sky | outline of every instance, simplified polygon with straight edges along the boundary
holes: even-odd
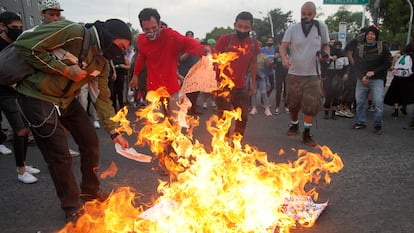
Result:
[[[280,8],[283,13],[291,12],[294,20],[299,21],[300,17],[300,8],[306,0],[275,0],[271,1],[267,0],[58,0],[64,10],[62,13],[67,19],[77,22],[93,22],[96,20],[105,20],[111,18],[118,18],[132,24],[135,29],[141,30],[138,19],[139,12],[144,8],[150,7],[157,9],[161,16],[161,20],[167,23],[169,27],[183,34],[189,30],[193,31],[197,38],[204,39],[206,34],[211,31],[216,27],[233,28],[234,21],[237,14],[242,11],[248,11],[252,13],[255,18],[263,19],[267,16],[267,12],[273,9]],[[324,5],[322,0],[313,0],[318,9],[317,14],[323,12],[324,15],[318,19],[323,20],[337,11],[341,5]],[[349,11],[363,11],[362,5],[347,5]]]

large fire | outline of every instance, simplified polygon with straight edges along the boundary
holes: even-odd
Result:
[[[150,214],[145,206],[134,203],[136,191],[129,187],[116,189],[104,203],[91,202],[85,203],[85,213],[75,225],[68,223],[59,233],[69,232],[78,233],[91,232],[160,233],[165,232],[190,233],[197,232],[244,233],[287,232],[297,224],[309,227],[313,226],[315,212],[303,210],[303,213],[290,213],[285,209],[287,200],[296,199],[296,204],[300,205],[301,197],[311,197],[318,200],[317,184],[331,182],[330,173],[338,173],[344,166],[340,157],[325,146],[319,147],[322,153],[312,153],[305,150],[297,150],[297,160],[284,163],[275,163],[268,160],[267,154],[250,145],[241,145],[241,137],[235,137],[231,143],[225,140],[225,135],[231,125],[231,121],[241,116],[239,110],[225,112],[225,116],[221,119],[214,115],[206,123],[207,129],[212,139],[210,152],[198,140],[193,138],[192,129],[184,130],[175,124],[173,119],[164,118],[163,114],[158,111],[160,107],[159,97],[167,95],[164,89],[149,93],[150,105],[136,112],[139,119],[144,119],[145,123],[138,133],[137,145],[148,144],[155,156],[162,157],[170,173],[170,182],[160,181],[158,192],[162,195],[151,205],[155,207]],[[199,125],[195,118],[187,117],[191,127]],[[302,198],[305,206],[306,198]]]

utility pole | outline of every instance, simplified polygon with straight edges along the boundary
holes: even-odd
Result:
[[[375,0],[373,7],[374,6],[373,22],[376,25],[378,25],[378,18],[379,12],[380,0]]]
[[[409,44],[410,43],[411,35],[412,24],[413,18],[413,4],[412,6],[411,0],[406,0],[408,3],[410,7],[410,18],[408,27],[407,38],[406,44]]]

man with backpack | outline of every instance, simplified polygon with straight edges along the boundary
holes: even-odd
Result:
[[[234,24],[235,32],[231,34],[227,34],[220,37],[215,46],[215,51],[220,53],[225,52],[235,52],[238,56],[238,58],[230,62],[230,66],[233,70],[233,72],[225,71],[225,75],[233,81],[234,87],[232,88],[225,86],[219,90],[216,98],[216,102],[218,111],[218,116],[222,118],[224,110],[229,110],[239,108],[242,110],[241,119],[236,121],[235,127],[233,135],[239,135],[243,137],[248,120],[250,96],[253,95],[256,84],[255,81],[256,77],[257,55],[261,53],[257,40],[254,38],[250,37],[250,33],[253,28],[253,15],[249,12],[241,12],[236,17]],[[250,69],[251,75],[251,81],[250,86],[247,86],[246,77]],[[240,48],[244,48],[246,51],[240,51]],[[221,75],[218,79],[222,79]]]
[[[94,104],[104,127],[110,135],[113,142],[121,144],[123,148],[129,147],[128,142],[121,134],[116,131],[117,123],[109,119],[115,115],[110,98],[109,90],[107,86],[109,69],[108,59],[118,56],[130,46],[131,34],[129,27],[123,21],[116,19],[110,19],[104,22],[99,21],[85,26],[66,20],[60,20],[49,24],[36,27],[33,31],[28,31],[21,35],[15,43],[16,50],[23,58],[35,68],[35,72],[18,83],[16,88],[19,93],[19,103],[23,116],[30,126],[37,144],[46,162],[67,221],[75,222],[82,213],[82,205],[80,200],[86,201],[94,199],[101,201],[107,199],[107,194],[101,190],[97,174],[99,159],[99,141],[95,130],[85,110],[76,98],[82,86],[88,83],[95,89]],[[66,129],[70,132],[76,142],[79,146],[82,177],[79,190],[72,168],[72,158],[69,154]]]
[[[357,120],[353,128],[356,129],[364,129],[366,126],[366,105],[369,92],[371,92],[373,105],[375,106],[374,119],[373,126],[374,124],[374,133],[378,135],[382,134],[382,130],[383,120],[382,120],[384,101],[384,93],[385,81],[387,74],[387,72],[392,63],[392,59],[391,54],[387,46],[381,41],[379,41],[379,32],[376,26],[371,26],[366,29],[366,31],[363,44],[359,45],[355,59],[355,63],[357,71],[357,81],[355,94],[356,100]]]
[[[316,5],[312,2],[305,2],[301,9],[301,22],[290,26],[284,35],[279,51],[282,61],[284,67],[289,69],[286,79],[287,98],[291,119],[290,127],[286,135],[291,136],[298,134],[299,128],[298,114],[301,110],[304,115],[304,131],[302,135],[302,142],[309,146],[315,146],[316,144],[310,133],[314,116],[318,113],[321,103],[321,81],[320,77],[321,73],[320,65],[320,61],[328,61],[330,52],[328,28],[325,24],[314,19],[316,15]],[[288,47],[290,51],[289,57],[287,54]]]

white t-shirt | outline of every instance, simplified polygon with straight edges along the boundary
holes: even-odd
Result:
[[[297,23],[290,26],[285,33],[282,41],[290,43],[290,52],[289,57],[291,65],[288,72],[289,74],[301,76],[315,75],[320,74],[320,67],[319,62],[316,57],[316,52],[322,49],[322,44],[328,44],[329,40],[329,35],[327,25],[319,21],[320,35],[319,37],[317,26],[313,25],[307,37],[306,38],[304,32],[303,34],[301,23]],[[316,68],[318,65],[318,73]]]

